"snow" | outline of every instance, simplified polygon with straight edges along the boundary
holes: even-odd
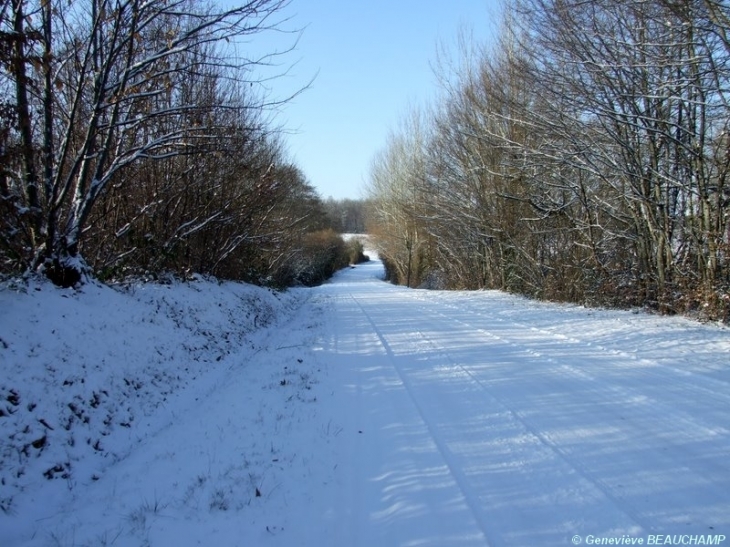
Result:
[[[59,289],[37,280],[0,289],[0,504],[0,545],[5,546],[383,545],[416,546],[627,544],[730,544],[730,365],[730,329],[630,311],[611,311],[536,302],[494,291],[458,292],[411,290],[384,283],[378,255],[367,250],[373,261],[338,273],[330,284],[278,293],[247,285],[206,280],[116,287],[88,284],[80,290]]]

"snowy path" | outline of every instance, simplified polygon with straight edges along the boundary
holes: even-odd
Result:
[[[692,537],[730,546],[730,501],[730,330],[680,319],[533,302],[496,292],[467,293],[410,290],[380,282],[383,265],[375,261],[340,272],[327,286],[290,293],[293,315],[258,333],[253,341],[207,362],[217,363],[138,426],[118,460],[86,465],[96,476],[90,481],[83,459],[74,463],[74,484],[28,477],[14,515],[0,515],[0,546],[301,546],[308,547],[431,546],[560,546],[640,539],[646,544]]]
[[[649,534],[730,534],[730,395],[728,346],[711,346],[683,355],[675,348],[645,357],[625,339],[611,341],[620,324],[632,319],[654,327],[659,319],[625,313],[599,313],[599,319],[616,324],[599,329],[591,312],[577,308],[557,308],[494,294],[473,295],[409,291],[377,281],[378,263],[347,272],[325,290],[334,301],[331,334],[324,351],[338,366],[346,431],[353,431],[339,470],[345,492],[339,506],[344,528],[333,545],[567,545],[574,535],[621,538],[624,534],[647,539]],[[566,323],[561,313],[573,322],[574,331],[555,331],[550,320]],[[532,322],[512,318],[515,305],[534,315]],[[674,343],[670,328],[658,338],[666,344]],[[606,337],[602,346],[593,339]]]

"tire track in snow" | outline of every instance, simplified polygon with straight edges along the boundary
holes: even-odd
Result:
[[[625,496],[618,497],[613,494],[614,487],[595,475],[586,465],[566,451],[548,435],[532,424],[531,419],[501,396],[470,369],[460,364],[449,353],[448,349],[436,345],[432,338],[419,331],[420,337],[436,351],[443,355],[453,369],[458,369],[483,389],[485,393],[501,405],[546,447],[598,489],[613,505],[646,531],[654,529],[641,515],[641,511]],[[623,417],[635,430],[644,431],[644,435],[637,436],[638,439],[649,439],[656,430],[665,432],[663,439],[665,443],[690,455],[686,461],[696,461],[703,455],[685,445],[686,438],[698,431],[712,435],[718,432],[714,429],[705,427],[667,403],[652,400],[645,403],[654,409],[653,416],[666,416],[660,423],[661,427],[651,428],[645,424]],[[437,310],[421,305],[421,316],[437,317],[439,322],[444,320],[462,325],[472,332],[477,332],[526,356],[530,361],[547,363],[558,372],[599,385],[599,380],[594,376],[567,364],[560,364],[555,358],[533,349],[527,344],[510,340],[484,328],[447,315]],[[602,400],[608,405],[613,400],[620,401],[642,396],[642,392],[623,386],[607,385],[601,380],[601,390],[594,397]],[[725,476],[728,470],[718,466],[716,461],[712,460],[708,467],[696,465],[685,470],[704,479],[707,484],[715,483],[718,476]],[[657,454],[658,459],[671,463],[676,461]],[[516,321],[511,324],[521,327]],[[671,432],[680,433],[676,437]]]
[[[586,481],[591,484],[598,490],[611,502],[618,512],[623,513],[635,524],[645,531],[650,530],[651,526],[641,518],[635,508],[622,499],[618,499],[613,495],[609,486],[593,477],[587,468],[562,450],[536,427],[532,425],[530,421],[523,413],[507,402],[505,398],[501,397],[475,374],[466,367],[457,363],[444,348],[440,348],[420,331],[417,331],[423,340],[448,359],[452,367],[459,370],[484,392],[488,396],[494,400],[523,426],[529,433]],[[498,337],[492,336],[498,341],[509,344]],[[630,511],[625,510],[628,505]]]
[[[393,351],[382,332],[370,315],[360,303],[354,295],[350,295],[353,300],[368,321],[383,347],[393,368],[396,372],[418,414],[425,425],[432,440],[437,448],[456,484],[461,492],[468,507],[479,529],[482,533],[488,545],[492,546],[503,545],[497,541],[490,532],[490,528],[484,517],[476,500],[476,496],[469,485],[468,480],[460,466],[456,463],[453,453],[439,435],[437,429],[428,417],[415,395],[411,382],[398,364]]]
[[[424,343],[430,346],[433,351],[443,356],[449,364],[449,368],[458,370],[491,399],[495,401],[543,446],[556,456],[588,483],[593,485],[606,499],[610,501],[617,511],[623,514],[637,526],[645,530],[650,530],[651,526],[638,515],[639,512],[624,500],[616,497],[612,494],[610,486],[593,477],[589,469],[566,453],[555,443],[534,426],[524,414],[513,406],[509,404],[505,398],[501,397],[474,373],[451,356],[446,348],[437,346],[433,339],[425,334],[420,330],[414,330]],[[456,320],[461,324],[482,333],[507,346],[520,348],[520,346],[484,330],[471,327],[468,323]],[[438,312],[421,307],[422,317],[429,315],[436,315],[443,319],[455,320]],[[387,343],[370,318],[371,323],[386,347],[391,360],[393,355]],[[409,381],[404,373],[395,365],[404,384],[409,385]],[[453,462],[454,456],[444,442],[442,452],[447,452]],[[523,349],[526,353],[541,359],[541,355],[528,349]],[[428,425],[434,439],[439,437],[434,426]],[[430,422],[423,411],[419,406],[419,410],[425,422]],[[466,478],[462,472],[461,480],[468,483]],[[565,366],[565,370],[573,373],[572,368]],[[413,391],[409,386],[409,392],[414,400]],[[627,505],[631,511],[626,510]],[[546,360],[553,361],[550,357]]]
[[[690,377],[702,385],[695,384],[696,388],[703,391],[703,395],[716,398],[718,394],[726,391],[730,381],[683,369],[676,366],[660,362],[649,357],[639,357],[635,353],[617,348],[612,348],[583,339],[574,334],[569,335],[555,332],[545,328],[532,326],[528,323],[491,315],[490,318],[499,322],[548,336],[559,341],[579,345],[585,348],[598,351],[608,355],[619,357],[632,364],[650,368],[658,368],[664,371],[668,371],[682,377]],[[437,295],[437,299],[442,306],[461,311],[465,310],[470,314],[480,317],[488,317],[483,311],[468,305],[464,308]],[[423,301],[417,294],[413,294],[416,300]],[[727,403],[730,398],[718,399]]]
[[[535,324],[510,320],[521,308],[510,310],[501,305],[495,314],[475,310],[479,304],[453,305],[443,294],[400,290],[386,286],[354,292],[371,316],[367,317],[389,357],[404,389],[408,390],[421,419],[441,454],[449,454],[452,469],[457,468],[478,513],[479,508],[493,544],[523,544],[504,538],[514,537],[523,522],[527,525],[519,537],[547,538],[532,544],[563,544],[571,535],[557,537],[567,528],[595,532],[594,524],[607,530],[620,522],[624,531],[665,532],[703,525],[716,529],[727,524],[727,503],[728,469],[720,452],[730,448],[725,432],[728,403],[720,384],[701,383],[713,390],[705,401],[701,390],[682,385],[693,380],[665,370],[664,358],[673,355],[662,349],[656,361],[641,360],[631,351],[641,340],[633,333],[628,352],[622,344],[626,326],[614,325],[622,336],[620,340],[602,318],[568,317],[566,337],[542,327],[553,315],[528,309]],[[586,319],[598,335],[611,335],[607,344],[586,343],[574,337],[572,327]],[[553,506],[563,525],[544,535],[537,521],[552,527],[556,522],[536,504],[523,502],[530,495],[542,496],[542,508]],[[712,450],[694,461],[703,435],[719,434],[706,445]],[[679,395],[675,401],[661,397],[664,388]],[[567,493],[583,501],[573,504],[563,495]],[[591,503],[591,509],[581,510],[582,502]],[[574,401],[572,393],[585,392]],[[423,298],[435,294],[435,302]],[[415,299],[421,306],[408,306]]]
[[[618,514],[624,515],[632,533],[651,530],[650,524],[638,515],[638,511],[624,500],[613,495],[609,486],[593,478],[587,468],[571,458],[533,426],[525,416],[487,386],[466,368],[458,364],[445,349],[438,346],[420,330],[414,330],[434,351],[445,357],[452,369],[456,367],[469,382],[494,401],[543,447],[552,454],[577,476],[584,480],[586,485],[590,485],[608,501]],[[467,475],[458,463],[458,459],[452,451],[416,395],[412,382],[397,361],[394,351],[381,330],[357,299],[353,298],[369,322],[384,348],[390,361],[400,378],[420,416],[459,487],[475,519],[490,545],[510,545],[511,541],[503,538],[498,531],[491,532],[492,526],[488,523]],[[442,318],[446,317],[438,312],[422,309],[421,318],[436,314]],[[495,339],[508,346],[514,345],[494,335]],[[500,530],[506,534],[510,530]],[[494,527],[499,529],[499,524]]]
[[[620,385],[604,377],[600,379],[602,389],[611,392],[612,396],[605,399],[619,401],[625,400],[642,401],[645,406],[650,406],[654,409],[662,409],[661,414],[670,418],[664,420],[664,430],[685,433],[693,435],[702,434],[708,437],[720,435],[728,435],[730,431],[725,427],[723,422],[710,426],[700,423],[693,417],[666,401],[672,400],[663,393],[664,398],[655,396],[647,397],[647,386],[671,384],[678,384],[682,389],[672,388],[677,393],[697,388],[700,392],[690,398],[703,402],[707,406],[718,408],[727,408],[730,404],[730,395],[724,395],[726,385],[721,381],[688,372],[686,375],[674,369],[647,359],[639,359],[635,356],[620,350],[611,350],[602,346],[584,342],[574,337],[554,333],[515,321],[495,318],[499,322],[515,326],[518,330],[538,332],[558,340],[581,345],[592,353],[594,348],[611,355],[644,366],[640,366],[612,361],[612,367],[629,368],[635,376],[639,376],[637,384],[643,386],[642,391],[624,383]],[[481,333],[516,348],[520,348],[534,359],[551,364],[572,375],[597,383],[599,379],[587,370],[560,362],[547,352],[532,349],[527,343],[515,341],[467,321],[461,320],[428,308],[428,313],[435,314],[442,319],[458,323],[472,331]],[[662,374],[668,369],[679,374],[683,378],[688,376],[697,381],[714,384],[715,389],[679,381],[673,382],[658,382],[655,372]],[[710,482],[714,477],[704,468],[697,471]],[[485,314],[470,309],[469,313],[485,318]],[[715,472],[727,473],[728,469],[715,468]],[[422,310],[426,312],[427,308],[421,305]],[[679,428],[679,423],[685,427]],[[694,456],[700,456],[695,451]],[[707,404],[710,399],[712,404]]]
[[[482,311],[469,306],[464,309],[442,298],[437,298],[439,305],[481,318],[488,318],[519,331],[531,331],[547,336],[561,343],[568,343],[583,347],[584,351],[610,356],[612,368],[629,369],[635,377],[640,375],[640,386],[661,385],[668,389],[673,390],[672,394],[686,393],[688,389],[696,390],[691,399],[701,402],[705,408],[727,408],[730,404],[730,395],[727,391],[728,383],[723,380],[684,370],[648,358],[638,357],[632,353],[619,349],[615,349],[583,340],[572,335],[565,335],[517,321],[496,316],[488,316]],[[697,431],[702,430],[710,436],[730,434],[730,430],[725,425],[725,417],[720,417],[717,424],[710,428],[698,423],[685,413],[679,415],[676,407],[665,402],[670,399],[666,391],[653,396],[647,403],[664,408],[666,415],[673,415],[687,425],[687,430]],[[517,347],[521,347],[528,354],[549,362],[557,363],[556,359],[538,350],[532,349],[529,344],[495,333],[482,327],[433,310],[424,306],[423,301],[417,294],[408,294],[421,303],[421,309],[434,313],[446,320],[459,323],[474,331],[478,331]],[[623,384],[610,386],[614,393],[631,394],[635,398],[646,398],[646,393]],[[596,381],[596,377],[585,369],[563,364],[561,366],[575,374]],[[666,377],[665,381],[659,382],[658,375]],[[612,380],[604,377],[600,380],[605,383]],[[692,384],[687,384],[686,379],[692,379]],[[671,425],[673,421],[666,421]]]

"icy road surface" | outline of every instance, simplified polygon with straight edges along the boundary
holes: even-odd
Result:
[[[175,378],[191,387],[172,393],[154,394],[168,382],[140,381],[153,403],[141,418],[137,398],[114,400],[118,390],[106,387],[99,407],[85,406],[89,418],[65,432],[52,413],[28,413],[31,430],[41,416],[53,428],[41,448],[24,447],[31,457],[2,495],[12,500],[11,513],[0,515],[0,546],[233,546],[374,547],[567,546],[577,544],[673,544],[692,541],[730,546],[730,455],[730,330],[683,319],[534,302],[497,292],[449,292],[410,290],[381,282],[382,264],[376,260],[341,272],[325,287],[290,291],[279,322],[255,332],[249,342],[233,346],[234,334],[215,337],[215,328],[229,329],[237,314],[232,286],[207,283],[138,288],[135,298],[92,286],[73,296],[47,287],[24,296],[3,295],[15,318],[38,305],[42,313],[7,322],[3,337],[7,356],[16,358],[17,377],[2,380],[19,393],[22,409],[33,397],[66,413],[61,387],[38,388],[33,362],[54,362],[66,354],[59,372],[90,361],[108,363],[95,368],[99,377],[87,376],[85,385],[123,385],[127,377]],[[162,303],[193,301],[205,324],[176,311],[170,328],[165,317],[139,322]],[[63,352],[32,333],[57,331],[77,308],[74,323],[83,336],[74,341],[68,333]],[[45,480],[39,472],[67,457],[68,479]],[[107,419],[103,428],[95,413],[109,404],[104,414],[134,413],[135,427]],[[205,329],[206,342],[187,355],[192,338],[179,328]],[[67,309],[55,319],[53,298]],[[68,442],[66,457],[59,452],[59,441]],[[252,307],[242,299],[240,318]],[[139,372],[162,368],[167,376]],[[229,316],[214,316],[222,308]]]

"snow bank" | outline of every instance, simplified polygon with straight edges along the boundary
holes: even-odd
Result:
[[[58,288],[47,282],[34,280],[26,284],[6,283],[0,292],[0,510],[11,516],[37,496],[63,498],[79,484],[98,481],[110,465],[125,458],[140,442],[175,420],[175,408],[194,408],[196,399],[209,396],[226,381],[227,371],[258,350],[263,333],[296,309],[303,293],[278,293],[248,285],[204,280],[166,284],[135,284],[114,288],[91,283],[78,290]],[[195,389],[186,390],[195,381]]]

